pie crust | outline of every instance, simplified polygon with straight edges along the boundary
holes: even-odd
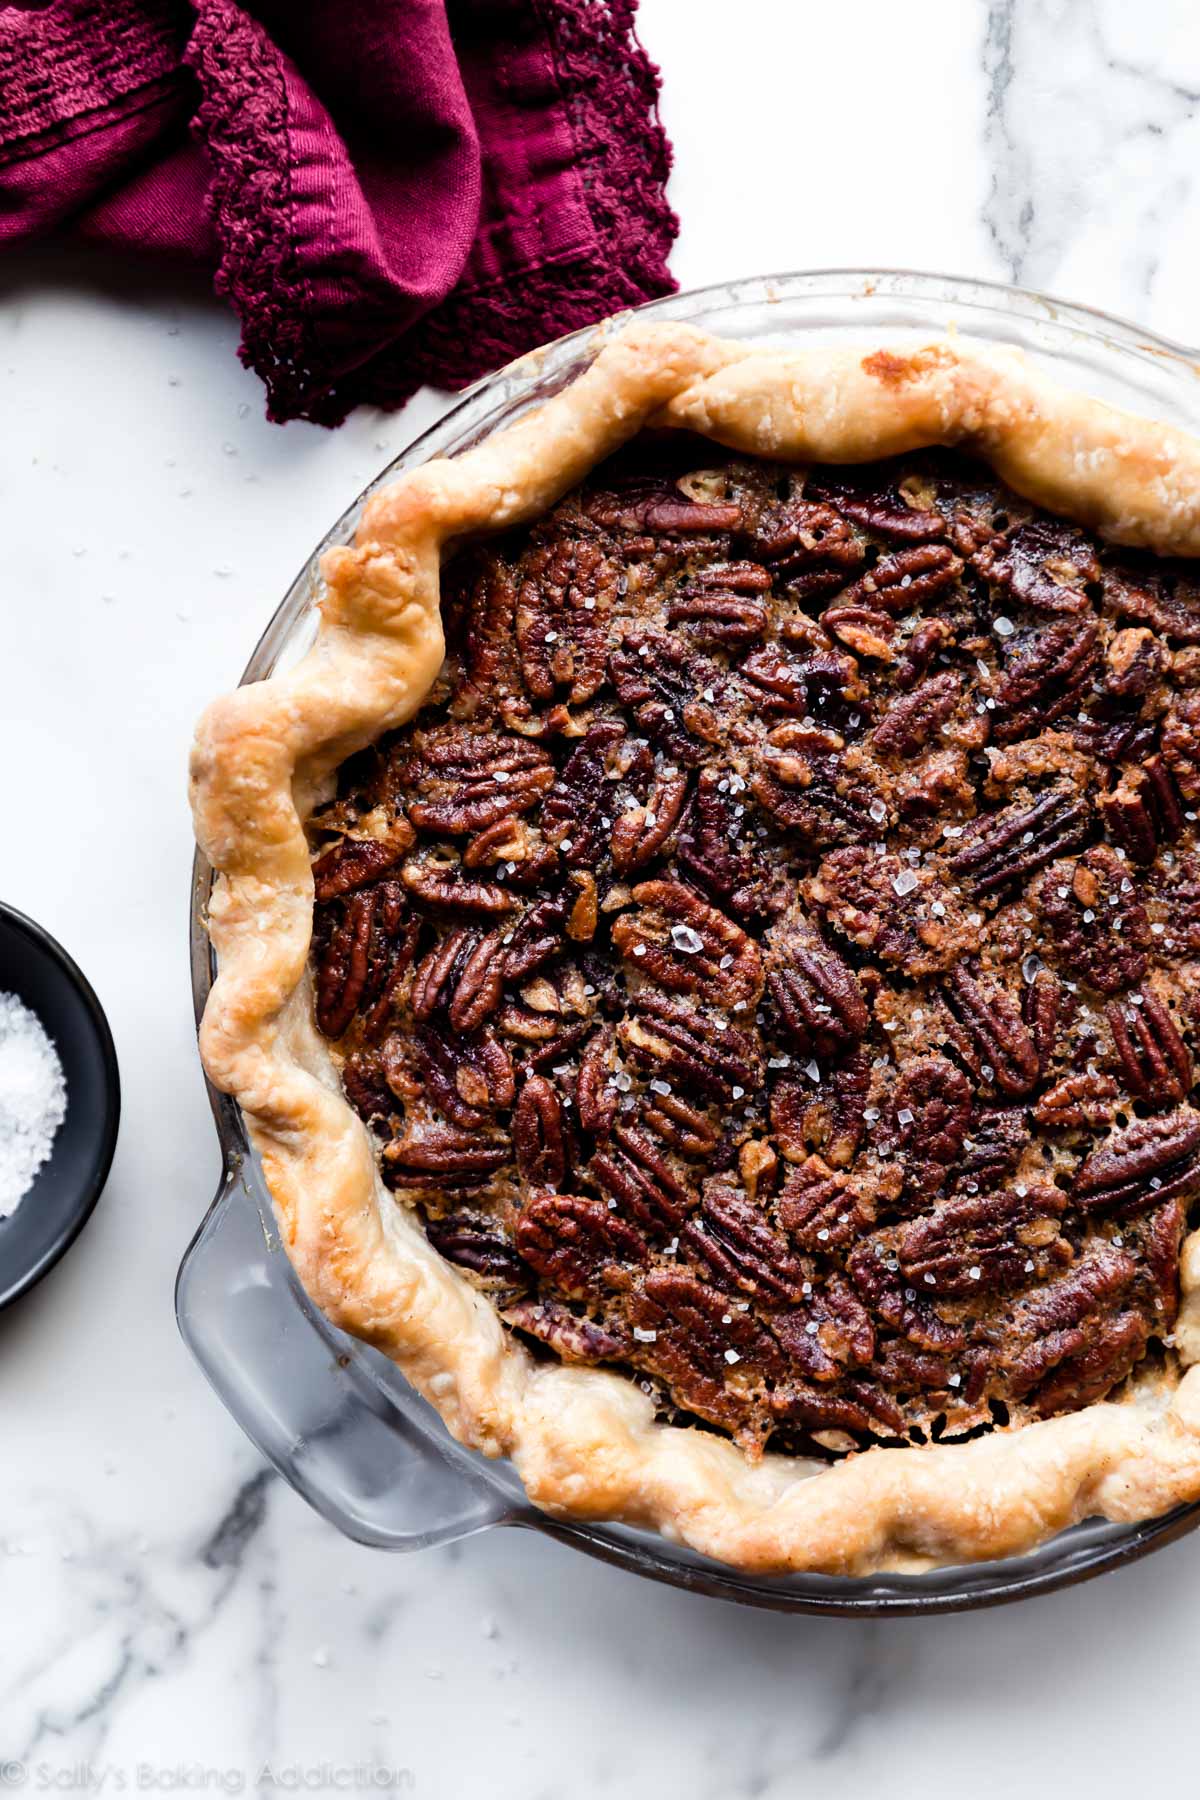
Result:
[[[685,427],[740,452],[794,462],[858,463],[939,444],[974,451],[1019,495],[1120,543],[1172,556],[1200,556],[1200,441],[1056,386],[1014,351],[943,340],[917,350],[756,351],[682,325],[635,323],[609,337],[586,372],[560,394],[461,456],[416,468],[368,500],[353,545],[325,553],[318,639],[298,667],[217,700],[199,723],[190,774],[197,839],[217,872],[208,921],[220,969],[202,1022],[201,1051],[210,1079],[240,1103],[277,1209],[284,1242],[306,1290],[334,1323],[390,1355],[463,1444],[512,1460],[532,1502],[552,1515],[644,1526],[744,1571],[860,1575],[1022,1553],[1081,1518],[1140,1521],[1200,1495],[1200,1266],[1200,1231],[1184,1240],[1175,1342],[1183,1377],[1136,1372],[1117,1399],[964,1443],[866,1451],[834,1465],[770,1454],[754,1465],[726,1438],[656,1421],[653,1400],[616,1372],[539,1361],[505,1329],[486,1297],[438,1253],[381,1184],[369,1133],[345,1100],[329,1050],[315,1027],[308,964],[314,893],[304,821],[346,757],[413,717],[443,663],[438,566],[448,542],[534,519],[644,425]]]

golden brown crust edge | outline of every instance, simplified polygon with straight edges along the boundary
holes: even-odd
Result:
[[[863,1574],[1020,1553],[1085,1516],[1136,1521],[1200,1496],[1200,1371],[1190,1367],[1173,1392],[1146,1380],[1126,1399],[962,1445],[872,1451],[831,1467],[771,1456],[752,1468],[728,1440],[655,1422],[651,1400],[619,1374],[534,1362],[460,1273],[442,1259],[381,1187],[367,1130],[348,1107],[313,1023],[306,970],[313,892],[302,818],[311,797],[345,756],[416,713],[443,660],[437,577],[442,544],[465,532],[508,525],[543,512],[595,463],[649,422],[686,426],[737,450],[791,460],[860,461],[939,443],[976,450],[1021,494],[1123,542],[1174,555],[1200,555],[1200,443],[1175,429],[1131,417],[1054,385],[1014,352],[942,341],[914,353],[820,348],[796,353],[754,351],[681,325],[638,323],[611,336],[589,369],[561,394],[459,458],[430,462],[377,493],[366,505],[354,546],[326,553],[319,639],[296,669],[218,700],[200,720],[191,766],[196,837],[218,872],[209,919],[220,970],[203,1019],[200,1050],[212,1081],[240,1102],[277,1208],[286,1247],[309,1294],[339,1326],[386,1351],[464,1443],[513,1459],[533,1503],[554,1514],[647,1526],[744,1571]],[[1186,1365],[1200,1355],[1200,1232],[1185,1243],[1178,1343]]]

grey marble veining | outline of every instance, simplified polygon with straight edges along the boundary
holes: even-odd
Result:
[[[182,777],[192,719],[231,680],[319,529],[440,405],[426,395],[398,419],[359,412],[340,433],[265,426],[256,385],[236,364],[234,326],[219,307],[178,294],[139,293],[0,264],[0,464],[11,606],[0,606],[0,654],[11,685],[0,718],[3,767],[72,802],[54,832],[5,834],[3,891],[67,942],[102,993],[122,1054],[126,1114],[112,1182],[93,1223],[62,1266],[0,1324],[0,1784],[17,1792],[374,1791],[521,1800],[687,1793],[703,1800],[751,1796],[994,1796],[1079,1789],[1101,1799],[1177,1779],[1190,1739],[1200,1539],[1098,1584],[1019,1608],[956,1619],[855,1624],[758,1614],[647,1585],[529,1534],[503,1531],[409,1558],[384,1558],[340,1539],[260,1464],[192,1366],[173,1328],[172,1276],[218,1173],[196,1061],[182,929],[191,848]],[[664,115],[676,144],[677,274],[688,285],[774,268],[833,265],[915,266],[1039,284],[1200,343],[1194,303],[1200,223],[1200,27],[1186,1],[923,0],[780,8],[777,0],[642,0],[642,35],[665,69]]]
[[[988,0],[983,58],[987,86],[984,144],[989,180],[982,218],[1004,273],[1015,282],[1070,297],[1087,298],[1130,316],[1144,317],[1152,307],[1176,234],[1194,202],[1200,134],[1200,74],[1191,9],[1185,4],[1130,8],[1116,0]]]

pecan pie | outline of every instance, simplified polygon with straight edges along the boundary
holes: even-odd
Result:
[[[303,1280],[333,1318],[394,1356],[464,1440],[514,1457],[533,1498],[551,1510],[654,1524],[745,1568],[861,1570],[1016,1551],[1085,1513],[1142,1518],[1200,1493],[1192,1211],[1200,1208],[1200,846],[1200,561],[1200,445],[1060,391],[1004,352],[753,354],[681,327],[638,327],[615,337],[572,389],[462,458],[416,471],[370,501],[355,546],[326,557],[322,640],[299,670],[219,703],[202,724],[195,762],[198,830],[219,871],[211,922],[222,965],[202,1039],[209,1073],[242,1101]]]

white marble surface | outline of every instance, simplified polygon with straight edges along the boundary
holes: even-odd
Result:
[[[138,293],[118,274],[29,259],[0,266],[0,476],[6,552],[0,615],[0,753],[6,803],[0,888],[65,940],[97,984],[115,1030],[125,1081],[125,1115],[112,1181],[92,1224],[64,1263],[0,1324],[0,1784],[17,1757],[33,1790],[248,1790],[261,1777],[360,1792],[384,1770],[426,1796],[909,1794],[1116,1793],[1172,1781],[1191,1739],[1200,1538],[1083,1590],[968,1619],[852,1624],[765,1616],[648,1587],[530,1535],[500,1533],[406,1559],[383,1558],[341,1540],[263,1468],[189,1362],[173,1326],[172,1276],[217,1174],[215,1149],[194,1051],[183,940],[190,843],[182,776],[191,722],[206,697],[230,682],[312,540],[380,463],[438,409],[427,396],[400,418],[358,413],[339,434],[264,425],[256,383],[236,365],[233,322],[202,296]],[[1019,279],[1200,340],[1193,298],[1200,244],[1200,36],[1189,0],[843,1],[820,8],[757,0],[642,0],[643,37],[666,68],[665,116],[678,150],[673,194],[684,223],[673,266],[684,285],[773,268],[894,264]]]

